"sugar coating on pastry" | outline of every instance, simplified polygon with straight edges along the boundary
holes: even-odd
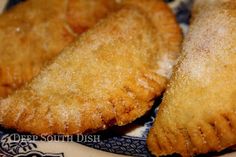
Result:
[[[179,50],[181,46],[182,40],[182,33],[179,26],[177,23],[175,18],[173,18],[173,14],[170,8],[161,0],[138,0],[140,1],[134,0],[122,0],[122,4],[128,7],[129,6],[136,7],[140,8],[145,11],[148,17],[153,23],[153,24],[158,30],[157,34],[156,34],[158,42],[159,52],[157,56],[155,56],[157,61],[158,68],[156,72],[160,75],[169,79],[172,73],[173,66],[176,64],[176,61],[179,55]]]
[[[236,96],[236,52],[236,2],[220,0],[207,1],[197,0],[194,6],[193,19],[190,26],[190,30],[184,42],[182,53],[180,57],[163,99],[154,124],[149,133],[147,143],[151,152],[157,156],[166,155],[177,153],[183,156],[192,156],[198,154],[202,154],[214,151],[220,151],[236,144]]]
[[[58,0],[28,0],[17,5],[0,15],[0,91],[0,97],[5,97],[31,80],[35,76],[38,74],[42,67],[59,54],[61,50],[74,40],[77,36],[91,27],[110,12],[115,10],[116,4],[114,0]]]
[[[152,99],[156,94],[159,95],[164,88],[166,80],[152,72],[152,66],[156,61],[150,57],[156,51],[155,36],[152,35],[155,31],[146,17],[134,9],[131,10],[123,10],[102,22],[93,29],[82,35],[77,41],[67,48],[56,58],[54,62],[42,71],[29,85],[10,96],[5,100],[1,101],[1,115],[3,118],[1,122],[4,126],[18,129],[20,131],[26,131],[38,134],[42,134],[61,133],[66,134],[90,132],[94,130],[99,130],[110,125],[116,124],[121,125],[128,123],[132,120],[142,115],[151,107]],[[8,105],[7,112],[4,108]],[[21,116],[17,116],[21,110]]]
[[[30,83],[7,98],[0,101],[0,124],[8,128],[14,128],[19,131],[30,132],[36,134],[68,134],[94,132],[94,131],[101,130],[113,125],[124,125],[133,121],[147,112],[153,105],[154,98],[160,95],[166,87],[167,78],[157,74],[156,72],[159,68],[158,63],[158,55],[163,53],[159,47],[160,41],[157,36],[159,30],[142,8],[129,5],[105,19],[101,20],[97,25],[82,35],[72,44],[64,49],[58,57],[48,66],[43,69],[38,76],[33,79]],[[174,26],[179,29],[173,15],[168,18]],[[165,10],[156,10],[156,12],[164,12],[171,13],[169,9]],[[165,6],[164,2],[160,3],[151,3],[155,6],[160,4]],[[181,40],[179,40],[175,49],[178,50]],[[144,4],[149,1],[143,1]]]

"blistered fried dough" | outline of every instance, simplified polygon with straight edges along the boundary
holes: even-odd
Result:
[[[155,29],[150,22],[139,10],[133,9],[125,9],[115,14],[81,36],[76,43],[65,49],[53,63],[45,69],[27,86],[1,102],[1,123],[7,127],[11,127],[16,128],[21,131],[28,131],[37,134],[42,134],[61,133],[65,134],[78,133],[105,128],[108,125],[116,124],[121,125],[128,123],[146,112],[151,106],[153,97],[158,94],[164,89],[165,79],[155,74],[152,68],[156,61],[153,57],[158,49],[155,36]]]
[[[42,70],[38,76],[29,84],[4,100],[0,101],[0,124],[8,128],[14,128],[20,131],[30,132],[36,134],[51,134],[56,133],[63,134],[84,133],[104,129],[112,125],[124,125],[131,122],[145,113],[151,108],[155,97],[160,95],[165,88],[167,79],[161,76],[156,72],[159,68],[157,62],[157,56],[159,53],[159,40],[157,36],[159,30],[153,24],[144,11],[139,8],[130,6],[122,9],[108,18],[103,20],[92,29],[80,36],[78,40],[63,51],[49,66]]]
[[[191,156],[198,154],[206,153],[212,151],[220,151],[228,147],[236,144],[236,66],[236,1],[224,0],[215,0],[207,1],[197,0],[195,6],[194,18],[190,28],[190,31],[184,43],[182,56],[180,58],[161,105],[154,125],[149,134],[147,143],[151,152],[157,156],[168,155],[175,153],[179,153],[183,156]]]
[[[169,79],[172,73],[172,68],[176,62],[176,60],[179,55],[179,53],[182,41],[182,34],[179,26],[177,23],[175,18],[173,18],[173,14],[169,7],[161,0],[123,0],[122,3],[125,6],[129,7],[129,6],[133,7],[134,6],[140,8],[145,11],[145,12],[148,17],[153,23],[153,24],[158,30],[157,34],[156,35],[158,39],[158,42],[159,52],[155,57],[157,58],[158,64],[158,68],[157,73]]]
[[[11,93],[16,89],[22,86],[26,82],[30,81],[33,77],[37,75],[44,64],[53,58],[66,46],[73,41],[80,34],[95,24],[98,20],[107,15],[110,11],[115,9],[116,5],[114,0],[30,0],[21,3],[12,9],[0,16],[0,97],[4,97]]]

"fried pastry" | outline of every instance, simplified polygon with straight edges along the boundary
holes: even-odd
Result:
[[[43,69],[38,76],[33,79],[29,84],[18,90],[12,95],[0,102],[0,124],[8,128],[14,128],[19,131],[30,132],[36,134],[64,134],[85,133],[105,129],[112,125],[124,125],[131,122],[145,113],[151,108],[155,97],[160,95],[166,86],[167,78],[158,74],[158,70],[162,70],[158,63],[163,59],[158,57],[162,50],[159,46],[161,42],[157,34],[163,35],[154,24],[154,19],[149,18],[148,14],[140,7],[122,4],[122,9],[101,21],[94,27],[79,37],[76,42],[64,49],[60,55],[53,60],[51,64]],[[166,23],[166,20],[178,30],[177,24],[173,15],[168,19],[164,19],[165,13],[169,14],[170,9],[157,10],[163,20],[160,24]],[[179,47],[181,40],[181,34],[177,31],[180,34],[174,34],[180,38],[175,45],[177,46],[175,53],[178,53]],[[152,5],[161,5],[165,6],[164,2],[159,2]],[[144,4],[149,1],[143,1]],[[167,36],[171,35],[170,31]]]
[[[5,97],[16,89],[22,86],[26,82],[30,81],[33,77],[37,75],[42,67],[50,60],[56,56],[62,49],[74,40],[81,33],[85,31],[90,27],[94,25],[98,20],[107,15],[110,11],[115,10],[116,5],[115,0],[28,0],[21,3],[15,7],[4,13],[0,17],[0,97]]]
[[[169,7],[161,0],[123,0],[122,2],[123,6],[127,7],[131,6],[132,7],[137,7],[145,11],[145,13],[152,22],[158,31],[156,35],[158,39],[158,49],[159,53],[156,55],[158,63],[157,73],[160,75],[165,77],[169,79],[172,73],[173,66],[174,66],[179,55],[180,48],[182,43],[182,34],[179,25],[176,24],[176,20],[173,18],[173,14]]]
[[[183,52],[175,69],[168,88],[165,94],[153,126],[150,131],[147,142],[151,152],[157,156],[168,155],[175,153],[181,154],[183,156],[192,156],[197,154],[201,154],[213,151],[220,151],[236,144],[236,54],[236,1],[224,0],[212,0],[207,1],[197,0],[195,5],[192,23],[190,27],[190,31],[185,40],[183,46]]]

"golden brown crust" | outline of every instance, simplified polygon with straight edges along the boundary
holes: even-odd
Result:
[[[108,12],[112,11],[115,7],[115,1],[111,0],[92,0],[86,1],[80,0],[76,1],[72,0],[29,0],[18,5],[12,9],[4,13],[0,17],[0,73],[0,97],[4,97],[13,92],[13,91],[32,79],[35,75],[36,76],[44,64],[53,58],[66,46],[73,41],[74,41],[77,36],[88,28],[95,24],[98,20],[107,15]],[[85,20],[91,21],[88,24]],[[75,20],[72,24],[71,20]]]
[[[168,155],[175,153],[179,153],[183,156],[192,156],[196,154],[200,154],[215,151],[220,151],[228,147],[236,144],[236,136],[235,132],[236,126],[236,106],[235,102],[236,86],[236,56],[235,52],[236,38],[235,34],[236,32],[236,5],[235,1],[223,1],[217,0],[207,1],[196,0],[195,11],[193,22],[190,27],[190,31],[184,42],[182,55],[171,80],[159,110],[153,127],[150,131],[147,142],[150,150],[157,156]]]
[[[9,128],[15,128],[20,131],[30,132],[36,134],[52,134],[54,133],[63,134],[84,133],[104,129],[112,125],[124,125],[131,122],[142,115],[151,108],[155,97],[160,95],[166,86],[167,79],[161,76],[156,72],[159,68],[156,62],[158,61],[156,57],[161,52],[159,49],[159,41],[156,34],[159,31],[145,13],[139,8],[130,6],[122,9],[108,18],[103,20],[97,25],[84,34],[74,43],[65,49],[49,66],[42,70],[38,76],[29,84],[6,99],[0,101],[0,124]]]
[[[152,62],[151,55],[156,52],[154,29],[144,15],[137,10],[133,9],[129,10],[125,9],[115,14],[81,36],[79,40],[70,47],[64,50],[60,56],[49,66],[45,69],[27,86],[1,102],[1,106],[8,107],[6,112],[3,108],[1,123],[8,127],[16,128],[20,131],[27,131],[38,134],[64,133],[62,134],[83,133],[87,131],[104,129],[112,120],[114,124],[123,125],[144,114],[151,106],[153,97],[164,89],[166,80],[151,72],[151,68]],[[155,83],[159,88],[155,89],[152,83]],[[151,80],[152,75],[157,79]],[[14,109],[8,110],[14,106]],[[144,76],[151,76],[149,78]]]
[[[121,4],[129,8],[129,6],[134,7],[134,6],[139,8],[143,10],[151,21],[158,31],[156,35],[158,41],[159,53],[152,57],[156,57],[158,69],[158,74],[168,78],[171,76],[172,72],[172,68],[175,63],[176,60],[179,55],[179,51],[181,46],[182,40],[182,33],[178,24],[175,18],[173,18],[173,14],[170,8],[161,0],[123,0]]]
[[[67,20],[69,24],[72,28],[74,32],[78,33],[82,33],[83,32],[92,26],[96,23],[97,23],[98,19],[102,19],[105,16],[111,12],[111,10],[115,10],[118,6],[114,0],[70,0],[68,1],[67,14]]]

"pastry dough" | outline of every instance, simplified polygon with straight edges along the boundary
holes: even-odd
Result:
[[[190,31],[184,42],[183,51],[173,75],[157,115],[154,125],[149,133],[147,142],[151,152],[157,156],[166,155],[177,153],[183,156],[190,156],[215,151],[220,151],[228,147],[236,144],[236,54],[236,1],[224,0],[211,0],[207,1],[197,0],[194,8],[193,21],[190,27]]]
[[[157,19],[164,19],[158,23],[154,24],[155,19],[149,18],[148,10],[145,10],[135,4],[121,4],[122,9],[100,22],[94,27],[80,36],[76,42],[65,48],[59,56],[26,86],[0,102],[0,124],[8,128],[14,128],[20,131],[30,132],[36,134],[64,134],[85,133],[105,129],[112,125],[124,125],[143,115],[151,108],[155,97],[159,96],[166,87],[167,78],[158,74],[158,70],[171,70],[164,67],[160,67],[159,63],[163,58],[157,57],[161,54],[176,53],[177,56],[181,40],[181,36],[178,25],[175,21],[174,17],[163,1],[159,2],[151,0],[141,2],[145,5],[152,1],[156,3],[149,3],[158,8],[160,4],[164,9],[159,9],[155,10],[159,15]],[[158,34],[162,35],[163,39],[167,39],[172,32],[167,31],[166,36],[158,28],[165,23],[169,23],[168,27],[172,27],[176,29],[172,36],[179,38],[174,45],[173,52],[167,51],[165,53],[159,44],[164,42],[159,39]],[[166,20],[165,15],[168,15]]]
[[[105,16],[111,11],[115,9],[116,5],[115,0],[28,0],[19,4],[13,8],[7,11],[0,16],[0,97],[5,97],[16,89],[22,86],[25,82],[29,82],[32,78],[38,74],[42,66],[57,55],[63,48],[73,41],[74,41],[77,36],[92,26],[100,19]]]
[[[122,0],[122,4],[127,7],[131,6],[132,7],[137,7],[144,11],[145,13],[152,22],[156,29],[158,30],[156,36],[157,36],[158,44],[158,51],[160,52],[155,55],[157,61],[158,67],[157,73],[160,75],[165,77],[169,79],[172,73],[173,66],[176,64],[176,59],[178,58],[180,49],[182,42],[182,33],[178,24],[177,24],[172,12],[168,6],[164,3],[163,4],[163,0]]]

